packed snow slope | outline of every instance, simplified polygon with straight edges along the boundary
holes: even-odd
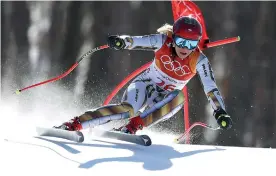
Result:
[[[9,99],[2,99],[0,106],[1,125],[0,132],[0,159],[1,175],[6,176],[31,175],[42,176],[132,176],[207,176],[215,176],[254,175],[258,176],[262,175],[266,172],[269,175],[275,175],[276,149],[246,148],[216,146],[175,144],[173,141],[174,135],[155,133],[147,130],[142,132],[152,137],[152,145],[148,147],[140,146],[120,141],[96,137],[89,131],[84,131],[85,139],[84,143],[77,143],[66,140],[50,137],[40,137],[36,135],[35,128],[37,126],[51,127],[71,118],[78,114],[86,108],[76,108],[70,95],[63,92],[59,94],[54,93],[55,89],[47,92],[38,92],[33,97],[29,97],[33,92],[22,94],[19,98],[15,97],[9,97]],[[21,97],[21,102],[17,101]]]
[[[15,131],[16,129],[7,130],[1,141],[1,173],[6,173],[2,175],[41,175],[45,176],[54,175],[64,175],[68,176],[85,175],[110,175],[115,176],[130,175],[155,176],[170,175],[188,175],[197,176],[208,175],[212,176],[221,175],[225,176],[242,175],[254,175],[258,176],[266,172],[271,174],[275,172],[275,168],[276,149],[271,149],[249,148],[195,145],[173,144],[171,136],[156,134],[147,132],[152,138],[153,146],[146,147],[115,140],[106,139],[96,137],[87,132],[86,139],[83,143],[77,143],[61,139],[49,137],[39,137],[35,135],[23,135],[20,130],[17,134],[10,135],[9,133]]]

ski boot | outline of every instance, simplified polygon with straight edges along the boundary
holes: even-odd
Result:
[[[141,117],[140,116],[136,116],[136,117],[131,118],[128,124],[117,129],[115,129],[115,131],[119,131],[125,133],[132,134],[136,134],[136,133],[138,130],[142,130],[144,126],[144,123]]]
[[[74,118],[67,122],[66,122],[59,126],[54,126],[53,128],[61,129],[71,131],[78,131],[82,130],[82,125],[81,125],[79,117],[74,117]]]

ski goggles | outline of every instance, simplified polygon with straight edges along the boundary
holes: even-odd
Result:
[[[197,47],[199,42],[199,40],[191,40],[187,39],[177,36],[173,36],[173,39],[176,45],[180,48],[185,48],[185,47],[190,50],[191,50]]]

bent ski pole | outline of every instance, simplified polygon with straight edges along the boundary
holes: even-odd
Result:
[[[182,135],[174,140],[176,143],[181,143],[186,136],[195,126],[201,126],[215,131],[220,129],[222,128],[218,127],[215,128],[204,123],[200,122],[196,122],[192,124]]]
[[[103,45],[98,47],[97,47],[91,50],[86,53],[80,58],[78,59],[76,63],[65,72],[62,74],[58,76],[53,78],[36,84],[26,87],[22,89],[16,90],[16,94],[20,94],[20,92],[21,92],[28,89],[41,85],[51,82],[53,82],[63,78],[66,76],[75,69],[82,60],[86,57],[92,54],[97,51],[108,48],[110,47],[107,45]]]

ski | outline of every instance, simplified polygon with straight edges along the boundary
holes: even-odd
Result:
[[[93,131],[96,136],[106,138],[119,140],[144,146],[150,146],[152,143],[151,138],[147,135],[140,135],[128,134],[115,131],[106,131],[97,129],[93,129]],[[65,139],[72,141],[79,142],[79,143],[84,141],[84,136],[82,132],[78,131],[69,131],[60,129],[50,128],[38,127],[37,126],[36,131],[39,136],[43,136],[54,137]]]
[[[43,136],[54,137],[65,139],[76,142],[80,143],[84,141],[84,136],[82,132],[78,131],[69,131],[60,129],[52,128],[37,127],[36,130],[36,131],[39,136]]]
[[[96,136],[106,138],[119,140],[123,141],[140,145],[145,146],[150,146],[152,143],[151,138],[147,135],[142,135],[128,134],[115,131],[106,131],[98,129],[93,129],[93,132]]]

